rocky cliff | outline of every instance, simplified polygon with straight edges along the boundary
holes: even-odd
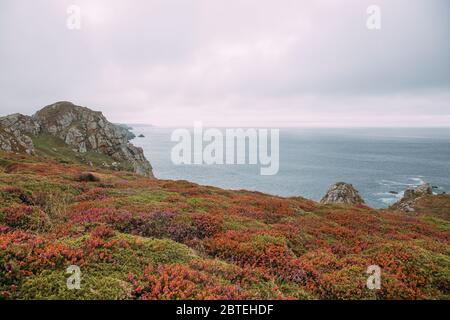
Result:
[[[77,106],[69,102],[59,102],[45,107],[32,116],[16,114],[0,118],[0,149],[7,152],[25,152],[29,154],[35,154],[35,147],[32,139],[41,135],[48,135],[60,139],[67,145],[72,147],[73,151],[82,154],[89,152],[96,152],[112,158],[115,163],[128,162],[135,172],[142,175],[153,177],[151,165],[146,159],[142,149],[135,146],[128,142],[134,135],[126,128],[110,123],[101,112],[94,111],[85,107]]]
[[[433,191],[432,187],[428,182],[414,189],[409,189],[405,190],[404,195],[398,202],[391,206],[391,209],[396,210],[400,210],[406,212],[415,212],[415,206],[417,201],[423,197],[433,195]]]
[[[364,204],[364,201],[359,194],[359,193],[353,186],[353,185],[342,182],[338,182],[330,187],[324,197],[320,201],[320,203],[325,204]]]
[[[40,131],[40,125],[30,117],[19,114],[14,114],[0,118],[0,150],[11,152],[25,152],[29,154],[34,154],[34,148],[32,140],[30,136],[33,135],[37,135]]]

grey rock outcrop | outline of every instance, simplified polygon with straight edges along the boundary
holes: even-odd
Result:
[[[0,149],[9,152],[24,152],[29,154],[33,154],[35,150],[30,135],[37,135],[40,131],[40,124],[35,121],[30,117],[16,113],[11,115],[0,118]]]
[[[330,187],[324,197],[320,201],[320,203],[325,204],[364,204],[364,201],[357,190],[350,184],[342,182],[338,182]]]
[[[409,189],[405,190],[403,197],[390,208],[396,210],[394,209],[400,210],[406,212],[415,212],[414,208],[417,200],[425,196],[433,195],[433,189],[430,183],[425,183],[415,189]]]
[[[125,161],[131,163],[136,173],[147,176],[153,177],[151,165],[145,157],[142,149],[132,145],[129,141],[134,135],[126,128],[111,123],[99,112],[67,102],[59,102],[43,108],[31,117],[16,114],[0,118],[0,149],[6,151],[34,153],[34,148],[31,137],[40,134],[48,134],[59,138],[72,147],[79,153],[84,153],[91,151],[102,153],[109,156],[118,162]]]

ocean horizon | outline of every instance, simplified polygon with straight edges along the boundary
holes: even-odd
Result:
[[[174,165],[170,157],[172,147],[177,144],[169,139],[174,128],[167,128],[133,124],[132,130],[136,136],[145,135],[134,139],[132,143],[143,148],[145,155],[151,162],[154,174],[158,179],[173,180],[186,180],[203,185],[207,185],[236,190],[242,189],[262,192],[285,197],[299,196],[319,201],[331,184],[341,181],[353,184],[369,206],[376,208],[386,208],[400,199],[406,189],[416,187],[426,182],[432,184],[434,193],[450,192],[450,128],[280,128],[280,162],[279,172],[272,176],[260,176],[259,166],[251,165]]]

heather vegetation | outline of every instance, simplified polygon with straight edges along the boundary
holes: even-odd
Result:
[[[450,195],[431,196],[420,200],[416,214],[375,209],[362,205],[323,205],[300,197],[284,198],[246,191],[230,191],[198,185],[184,181],[168,181],[151,179],[128,172],[89,167],[69,158],[68,153],[52,160],[35,156],[0,153],[0,298],[5,299],[436,299],[450,299]],[[382,272],[381,290],[368,290],[366,268],[371,265],[380,265]],[[82,273],[81,290],[68,290],[66,268],[70,265],[78,265]],[[41,153],[52,153],[43,141],[34,141]]]

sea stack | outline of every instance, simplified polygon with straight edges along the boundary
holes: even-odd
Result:
[[[359,204],[366,204],[362,198],[359,194],[358,190],[355,189],[352,184],[350,184],[343,182],[338,182],[330,187],[324,197],[320,201],[321,204],[350,204],[354,205]]]

